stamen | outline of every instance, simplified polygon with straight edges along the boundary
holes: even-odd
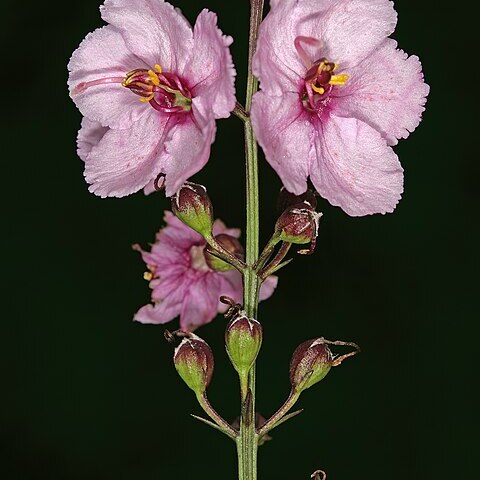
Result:
[[[157,72],[161,74],[163,70],[162,71],[162,67],[158,64],[154,64],[156,65],[154,67]]]
[[[314,91],[322,95],[325,93],[325,89],[323,87],[319,87],[315,86],[312,82],[312,84],[311,86]]]
[[[330,80],[329,83],[332,85],[345,85],[349,79],[350,78],[349,76],[345,74],[340,74],[342,75],[333,75]]]
[[[150,79],[155,86],[159,86],[160,85],[160,81],[157,75],[152,70],[148,70],[148,74]]]
[[[150,101],[154,98],[154,94],[153,93],[151,94],[147,97],[139,97],[139,100],[144,103],[146,103]]]

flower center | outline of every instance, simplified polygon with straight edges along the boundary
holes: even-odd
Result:
[[[189,90],[183,84],[180,78],[175,74],[163,71],[160,65],[156,64],[155,70],[142,68],[135,69],[127,73],[125,77],[112,77],[104,78],[87,82],[82,82],[75,87],[72,93],[74,95],[82,93],[89,88],[102,85],[119,84],[128,89],[140,97],[141,102],[149,103],[155,109],[164,113],[174,113],[187,112],[191,110],[192,96]]]
[[[325,58],[320,58],[307,72],[304,79],[304,90],[302,98],[304,105],[317,113],[325,104],[335,86],[344,86],[350,78],[345,74],[333,74],[338,67],[338,64],[329,61]]]
[[[151,106],[157,110],[168,113],[187,111],[191,110],[191,94],[187,88],[183,85],[180,79],[177,75],[163,71],[160,65],[157,64],[154,71],[150,69],[135,69],[128,73],[122,82],[122,86],[128,88],[134,93],[140,96],[140,101],[145,102],[149,102]]]

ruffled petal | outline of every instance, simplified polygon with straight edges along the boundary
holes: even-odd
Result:
[[[186,62],[190,59],[193,42],[193,36],[191,27],[185,17],[170,4],[161,0],[106,0],[101,9],[102,19],[115,26],[121,33],[129,49],[144,60],[150,68],[156,64],[160,64],[164,70],[176,73],[182,70]]]
[[[312,166],[310,176],[317,191],[333,205],[340,207],[351,216],[362,216],[377,213],[388,213],[394,211],[403,191],[403,170],[396,155],[377,131],[366,124],[356,119],[331,116],[321,123],[317,122],[318,134],[316,143],[317,159]]]
[[[262,90],[278,95],[287,91],[298,91],[300,82],[305,72],[306,68],[296,50],[294,45],[295,39],[298,35],[298,21],[303,15],[302,8],[298,1],[288,0],[271,2],[271,9],[260,26],[256,51],[253,58],[253,73],[260,80]]]
[[[122,197],[135,192],[142,188],[159,173],[160,163],[163,154],[164,144],[170,130],[169,116],[159,114],[151,108],[149,113],[136,122],[128,129],[110,129],[103,137],[99,144],[93,148],[86,159],[85,172],[86,181],[91,184],[89,191],[101,197],[113,196]]]
[[[145,114],[149,105],[139,102],[139,97],[121,85],[121,79],[132,69],[145,67],[144,62],[129,51],[120,33],[113,27],[108,25],[87,35],[78,48],[73,54],[68,65],[69,75],[68,83],[71,97],[83,115],[105,126],[116,128],[126,128]],[[95,85],[77,93],[76,89],[83,83],[101,80],[107,78],[118,78],[118,82],[114,83]]]
[[[341,68],[350,67],[358,64],[383,42],[395,29],[397,17],[393,2],[388,0],[298,0],[298,5],[303,5],[303,17],[299,20],[298,29],[299,35],[316,38],[321,42],[319,54],[333,62],[339,63]]]
[[[215,118],[227,118],[235,106],[235,90],[234,86],[235,72],[229,48],[234,40],[229,36],[225,36],[217,26],[217,14],[204,9],[198,17],[194,29],[194,39],[192,60],[186,65],[184,76],[192,85],[191,90],[193,96],[197,97],[197,101],[204,103],[204,109],[212,111]]]
[[[419,125],[429,91],[429,87],[424,81],[421,64],[417,56],[409,56],[401,50],[397,50],[397,42],[391,39],[387,39],[378,50],[373,53],[353,70],[349,81],[344,87],[336,89],[335,114],[341,116],[354,117],[370,125],[382,133],[390,145],[398,144],[398,139],[405,138]]]
[[[219,294],[219,290],[221,282],[217,274],[213,273],[209,273],[200,277],[193,281],[185,293],[182,309],[180,316],[180,328],[183,330],[192,331],[200,326],[210,322],[214,319],[218,312],[217,307]]]
[[[108,127],[104,127],[99,123],[91,120],[83,116],[80,129],[77,136],[77,153],[80,158],[85,161],[92,148],[97,145],[109,129]]]
[[[286,93],[280,97],[269,95],[262,91],[254,95],[251,115],[253,127],[259,143],[263,149],[267,160],[280,177],[286,188],[292,193],[299,194],[306,192],[309,166],[315,155],[313,147],[314,129],[309,119],[310,115],[304,109],[297,94],[291,93]]]
[[[267,277],[263,283],[262,283],[259,294],[259,300],[262,301],[267,299],[272,295],[278,284],[278,277],[273,275]]]
[[[207,162],[209,158],[211,145],[215,137],[216,128],[214,120],[206,121],[201,127],[192,115],[184,115],[182,119],[173,127],[170,140],[165,143],[165,154],[161,161],[160,170],[166,175],[165,182],[166,195],[169,197],[175,194],[176,192],[186,180],[199,171]],[[194,99],[194,109],[196,99]]]
[[[185,280],[183,276],[179,275],[178,277],[171,277],[163,281],[166,287],[163,298],[156,298],[153,304],[147,304],[139,309],[134,316],[134,320],[146,324],[164,324],[169,322],[179,315],[180,315],[185,295],[189,285]],[[152,298],[153,300],[153,291]]]

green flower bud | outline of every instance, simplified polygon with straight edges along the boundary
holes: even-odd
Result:
[[[206,238],[211,238],[214,219],[213,216],[213,207],[205,187],[201,185],[189,182],[186,182],[172,198],[172,210],[176,217],[188,226],[199,233]]]
[[[244,312],[241,312],[231,320],[227,326],[225,334],[225,342],[228,355],[236,371],[238,372],[242,386],[242,391],[246,384],[249,372],[255,362],[261,346],[263,337],[261,324],[257,320],[247,317]]]
[[[180,376],[191,389],[198,395],[203,394],[210,383],[213,374],[214,364],[214,359],[213,354],[208,344],[199,337],[194,334],[190,333],[187,338],[183,338],[179,346],[175,349],[174,358],[175,367]]]
[[[244,260],[244,250],[242,245],[237,238],[227,234],[220,234],[215,236],[215,240],[225,249],[240,260]],[[223,272],[235,269],[232,265],[217,257],[212,252],[211,247],[207,244],[204,250],[204,256],[207,264],[213,271]]]
[[[329,372],[333,364],[333,356],[328,346],[325,342],[323,338],[319,338],[307,341],[298,346],[292,356],[290,364],[290,379],[292,388],[299,392],[309,388],[323,379]]]
[[[275,227],[275,231],[278,239],[289,243],[300,244],[314,243],[318,233],[319,220],[323,214],[315,212],[312,206],[305,202],[288,207],[278,219]]]

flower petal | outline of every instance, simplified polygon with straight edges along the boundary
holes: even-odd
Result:
[[[185,281],[184,277],[180,275],[175,278],[170,277],[164,281],[164,285],[170,289],[165,294],[162,299],[157,298],[154,304],[147,304],[139,309],[134,316],[134,320],[146,324],[163,324],[171,321],[180,314],[185,296],[189,286]],[[153,299],[153,291],[152,296]]]
[[[256,51],[253,58],[253,73],[260,80],[262,90],[278,95],[282,92],[298,90],[298,84],[306,70],[295,48],[294,42],[298,34],[297,29],[298,19],[303,16],[302,8],[297,1],[289,0],[271,2],[271,9],[260,26]]]
[[[298,27],[299,35],[317,38],[322,42],[321,55],[333,62],[339,63],[341,68],[355,66],[367,56],[395,30],[397,15],[392,1],[388,0],[300,0],[298,3],[303,5],[304,16],[300,21]]]
[[[193,57],[186,67],[184,73],[184,77],[193,83],[191,89],[192,94],[199,101],[206,104],[204,108],[213,112],[215,118],[227,118],[235,107],[235,90],[234,86],[235,72],[229,48],[233,41],[231,37],[223,35],[221,31],[217,26],[217,14],[204,9],[198,17],[194,29]]]
[[[165,143],[165,154],[162,158],[161,162],[160,169],[166,176],[165,180],[166,196],[170,197],[176,193],[176,192],[186,180],[196,173],[207,163],[210,153],[210,148],[215,136],[216,129],[214,120],[206,121],[202,127],[199,126],[192,115],[184,115],[182,120],[177,123],[173,128],[171,133],[170,140]]]
[[[259,300],[262,301],[267,299],[272,295],[278,284],[278,277],[274,275],[270,275],[272,276],[267,277],[263,283],[262,283],[259,294]]]
[[[419,125],[429,91],[429,86],[424,82],[421,64],[417,56],[409,56],[401,50],[397,50],[397,42],[388,38],[380,47],[353,70],[349,82],[343,87],[335,90],[337,97],[335,104],[335,113],[340,116],[354,117],[370,125],[382,133],[390,145],[398,144],[398,139],[405,138]]]
[[[261,91],[254,95],[251,115],[253,127],[259,143],[263,149],[267,160],[280,177],[286,188],[291,192],[297,194],[305,193],[307,186],[307,180],[310,162],[316,157],[313,147],[314,131],[313,126],[309,120],[310,116],[304,109],[297,93],[286,93],[281,96],[273,96]]]
[[[180,316],[180,328],[183,330],[192,331],[198,327],[212,321],[218,313],[217,308],[219,294],[219,290],[221,283],[219,276],[214,273],[208,273],[193,281],[186,291],[183,302],[182,310]]]
[[[83,116],[80,129],[77,136],[77,153],[80,158],[85,161],[92,148],[97,145],[109,129],[108,127],[102,127],[100,123],[91,120]]]
[[[143,61],[134,55],[128,50],[120,33],[113,26],[105,26],[87,35],[78,48],[72,55],[68,65],[69,75],[68,83],[71,97],[83,115],[105,126],[116,128],[126,128],[145,114],[148,106],[140,102],[138,96],[122,86],[120,82],[92,86],[78,93],[74,91],[80,84],[107,78],[123,78],[130,70],[146,66]]]
[[[85,178],[90,185],[89,191],[103,197],[111,196],[122,197],[135,192],[142,188],[159,173],[160,161],[163,155],[164,143],[171,129],[170,117],[150,109],[149,113],[135,123],[128,129],[110,129],[104,136],[98,145],[92,149],[85,162]]]
[[[144,60],[150,68],[159,63],[164,70],[176,73],[182,70],[186,62],[190,59],[193,41],[191,26],[184,16],[170,4],[161,0],[106,0],[101,9],[102,18],[119,29],[129,49]]]
[[[310,176],[316,190],[334,206],[339,206],[351,216],[361,216],[371,214],[392,212],[399,200],[403,191],[403,170],[396,155],[377,131],[357,119],[331,116],[321,123],[317,121],[318,137],[316,142],[317,158],[311,169]]]

